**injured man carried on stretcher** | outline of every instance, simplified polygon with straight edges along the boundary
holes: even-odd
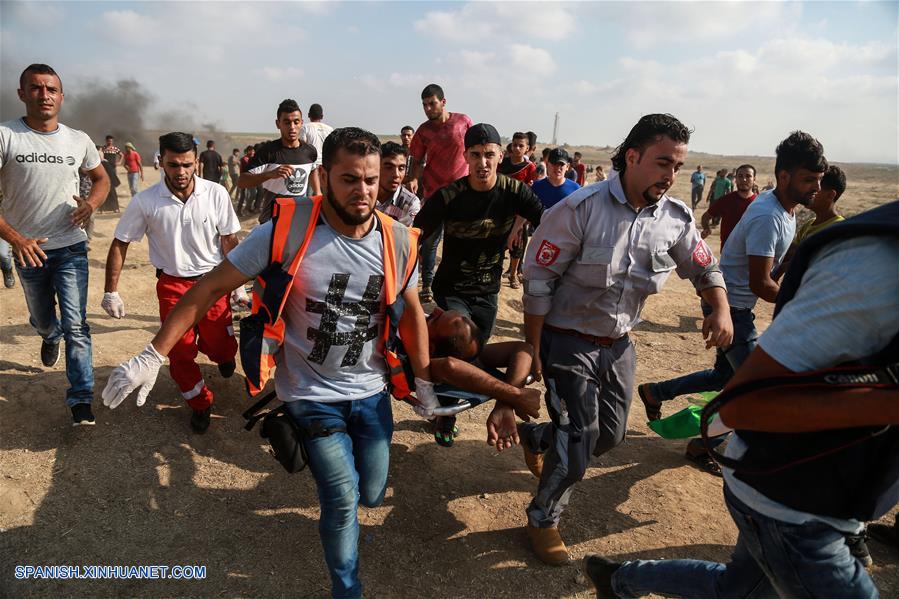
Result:
[[[498,400],[487,419],[487,443],[501,451],[518,443],[516,416],[526,422],[539,416],[541,391],[524,386],[532,380],[530,376],[533,348],[529,343],[518,341],[491,343],[480,346],[477,326],[467,317],[455,311],[436,308],[427,318],[431,378],[441,406],[433,410],[434,439],[442,446],[451,446],[458,431],[455,426],[455,414],[477,406],[491,399]],[[414,375],[403,348],[400,344],[395,350],[402,363],[409,390],[414,388]],[[414,397],[408,396],[399,398],[415,403]]]

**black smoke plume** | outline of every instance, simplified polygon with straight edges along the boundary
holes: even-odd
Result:
[[[217,149],[223,156],[227,156],[234,142],[213,123],[202,122],[203,116],[195,105],[189,104],[173,109],[156,109],[157,99],[135,79],[123,79],[114,82],[91,80],[64,82],[65,101],[60,114],[60,121],[68,126],[85,131],[97,145],[103,145],[106,135],[113,135],[119,148],[127,142],[133,143],[143,158],[144,166],[151,165],[154,152],[158,149],[158,138],[161,134],[172,131],[183,131],[192,134],[201,140],[200,151],[204,150],[206,141],[210,139],[215,140]],[[24,115],[24,106],[13,89],[18,87],[18,81],[13,85],[2,85],[3,91],[0,97],[0,120],[4,121]]]

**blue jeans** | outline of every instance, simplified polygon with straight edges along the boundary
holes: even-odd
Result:
[[[13,260],[11,247],[7,241],[0,239],[0,268],[4,271],[11,271],[13,267]]]
[[[754,315],[751,309],[730,307],[730,312],[734,329],[734,335],[732,343],[727,349],[717,349],[714,368],[689,374],[673,379],[650,384],[652,395],[660,401],[667,401],[686,394],[721,390],[757,345],[758,334],[754,325]],[[702,310],[704,317],[711,313],[711,307],[702,301]]]
[[[66,403],[70,407],[80,403],[91,404],[93,397],[92,343],[86,313],[88,278],[87,242],[80,242],[70,246],[44,251],[47,257],[42,267],[23,267],[16,265],[30,315],[30,323],[44,340],[51,343],[58,343],[65,338],[66,373],[70,386],[66,393]],[[59,305],[59,317],[56,311],[57,300]]]
[[[793,525],[769,518],[755,511],[735,498],[725,486],[725,502],[739,531],[737,542],[728,564],[686,559],[625,562],[613,575],[612,586],[615,593],[622,598],[641,597],[651,593],[687,598],[821,598],[830,597],[843,599],[878,597],[877,589],[861,563],[852,556],[842,533],[822,523]]]
[[[437,249],[443,235],[443,229],[442,225],[429,236],[422,241],[420,251],[420,274],[423,288],[429,289],[433,281],[437,258]]]
[[[693,185],[691,189],[691,201],[693,210],[698,206],[702,199],[702,195],[704,190],[704,186],[697,186]]]
[[[130,193],[132,197],[136,195],[139,191],[140,173],[138,172],[131,173],[127,173],[127,177]]]
[[[293,419],[308,430],[313,429],[316,422],[326,429],[345,428],[346,432],[337,432],[307,439],[306,445],[310,469],[315,479],[321,508],[319,532],[332,584],[332,597],[357,598],[362,596],[362,585],[358,576],[359,565],[358,546],[359,529],[357,511],[359,503],[367,507],[375,507],[381,504],[385,495],[389,461],[389,452],[393,429],[392,408],[389,394],[385,391],[361,400],[323,403],[304,400],[286,403],[286,409]]]

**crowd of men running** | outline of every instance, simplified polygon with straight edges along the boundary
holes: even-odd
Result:
[[[416,413],[433,421],[438,444],[453,445],[455,419],[440,415],[435,385],[444,384],[497,399],[486,421],[489,443],[502,451],[520,442],[527,466],[539,481],[526,513],[526,532],[535,555],[546,564],[561,565],[571,560],[558,524],[591,460],[624,441],[632,395],[636,390],[650,421],[660,419],[666,401],[683,394],[714,390],[743,396],[722,408],[714,436],[689,442],[686,457],[724,480],[724,500],[740,532],[730,563],[673,560],[616,562],[598,555],[585,558],[584,569],[601,597],[636,597],[654,593],[682,596],[873,596],[878,592],[866,570],[865,522],[880,519],[899,501],[899,438],[895,364],[899,359],[899,277],[899,203],[893,202],[842,223],[834,206],[848,185],[841,169],[827,162],[821,142],[805,132],[793,132],[776,147],[775,186],[759,193],[750,163],[734,170],[735,189],[716,196],[697,227],[693,213],[703,194],[693,173],[693,208],[667,195],[686,161],[691,130],[670,114],[650,114],[639,119],[612,156],[612,170],[588,186],[582,156],[551,147],[535,162],[536,135],[516,131],[507,147],[495,127],[449,110],[441,87],[431,83],[420,94],[426,122],[401,129],[401,143],[385,142],[359,127],[330,128],[319,105],[311,105],[308,124],[295,100],[283,100],[274,113],[280,136],[222,159],[211,142],[201,155],[192,133],[170,132],[158,138],[161,181],[139,192],[129,169],[133,196],[119,219],[107,256],[102,307],[114,319],[127,315],[119,287],[129,244],[148,238],[162,326],[144,350],[113,370],[102,392],[103,404],[113,409],[135,391],[138,406],[146,401],[167,358],[171,375],[191,409],[190,426],[198,434],[208,430],[215,399],[195,361],[201,351],[229,378],[237,371],[237,353],[251,395],[261,394],[270,380],[301,440],[321,502],[320,536],[334,597],[360,597],[357,507],[380,505],[386,490],[393,422],[391,394],[410,400]],[[64,99],[62,80],[49,65],[33,64],[21,73],[18,92],[27,116],[0,124],[0,237],[9,244],[45,367],[54,367],[65,347],[68,404],[75,427],[94,424],[92,342],[86,317],[88,271],[86,226],[110,194],[110,178],[90,137],[58,122]],[[700,300],[704,344],[718,349],[714,369],[635,388],[636,353],[630,335],[649,296],[660,292],[672,271],[692,283]],[[772,395],[764,382],[853,363],[892,372],[893,381],[833,392],[812,386]],[[524,340],[491,344],[504,277],[512,288],[523,288]],[[759,336],[753,311],[758,300],[776,304],[773,324]],[[236,341],[231,302],[252,306]],[[240,241],[242,209],[259,212],[259,224]],[[718,218],[722,229],[720,260],[705,241]],[[538,422],[540,393],[525,383],[542,380],[549,420]],[[875,523],[869,531],[896,545],[897,528]],[[816,216],[796,234],[796,206],[809,207]],[[89,191],[78,194],[79,174],[90,181]],[[236,194],[218,183],[227,171]]]

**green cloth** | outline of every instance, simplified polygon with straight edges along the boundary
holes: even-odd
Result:
[[[649,422],[648,426],[657,434],[666,439],[680,439],[696,437],[700,435],[700,415],[705,405],[712,399],[717,396],[719,392],[701,392],[699,398],[692,399],[691,404],[682,410],[665,418]]]

